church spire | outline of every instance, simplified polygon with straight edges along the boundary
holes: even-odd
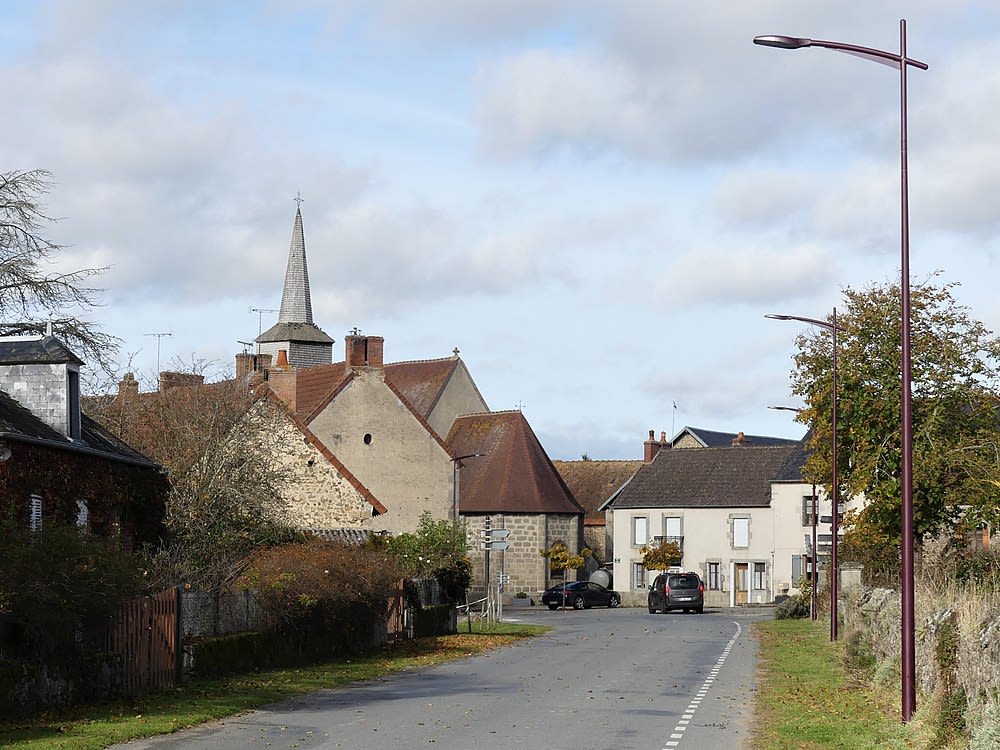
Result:
[[[304,236],[300,206],[297,206],[290,246],[278,323],[313,323],[311,302]],[[302,199],[298,196],[295,201],[300,204]]]

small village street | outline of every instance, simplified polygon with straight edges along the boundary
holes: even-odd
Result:
[[[341,748],[348,750],[431,747],[441,750],[501,750],[505,748],[544,748],[548,750],[729,750],[742,747],[750,731],[756,646],[748,628],[757,615],[749,611],[707,610],[705,614],[649,615],[644,608],[552,612],[536,607],[510,612],[510,618],[555,626],[549,634],[470,659],[363,684],[351,689],[326,691],[184,732],[115,746],[116,750],[224,750],[235,748]]]

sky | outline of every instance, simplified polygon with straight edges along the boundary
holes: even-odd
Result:
[[[552,459],[639,459],[649,430],[672,435],[684,427],[798,438],[806,428],[769,405],[798,406],[788,384],[800,323],[766,320],[768,312],[823,318],[842,300],[843,289],[898,281],[900,265],[899,74],[889,67],[826,49],[781,50],[753,45],[753,36],[778,33],[899,51],[899,19],[907,18],[907,54],[930,67],[907,69],[911,279],[956,282],[955,299],[992,330],[1000,329],[997,250],[1000,227],[1000,5],[990,0],[829,1],[515,0],[216,0],[8,0],[0,5],[0,79],[5,102],[0,170],[45,169],[53,174],[48,237],[66,245],[55,270],[101,267],[102,306],[86,316],[121,341],[119,362],[149,389],[158,370],[205,367],[211,380],[232,373],[235,354],[276,321],[296,204],[300,194],[315,323],[335,339],[334,358],[343,359],[343,336],[353,329],[384,337],[386,362],[442,358],[457,348],[492,410],[521,409]]]

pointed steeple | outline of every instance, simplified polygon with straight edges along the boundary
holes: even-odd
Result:
[[[297,207],[291,240],[278,321],[280,323],[313,323],[309,281],[302,219],[300,207]]]
[[[309,280],[306,260],[304,234],[300,205],[296,211],[285,277],[278,322],[256,338],[261,354],[268,355],[276,362],[283,356],[287,359],[288,365],[295,369],[327,364],[332,361],[332,349],[333,339],[313,323]],[[295,200],[300,204],[303,200],[297,196]]]

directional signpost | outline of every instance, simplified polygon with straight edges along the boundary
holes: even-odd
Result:
[[[509,548],[509,529],[503,528],[492,528],[491,520],[488,516],[480,533],[479,548],[485,551],[485,579],[487,591],[487,610],[492,613],[492,581],[490,577],[490,552],[494,550],[501,551]],[[498,599],[504,583],[509,582],[509,577],[502,572],[498,574]]]

